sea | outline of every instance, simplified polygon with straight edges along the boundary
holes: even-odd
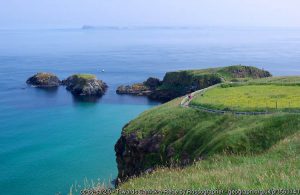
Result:
[[[116,88],[120,85],[141,82],[150,77],[163,78],[166,71],[207,68],[240,64],[256,66],[268,70],[274,75],[300,75],[300,28],[266,27],[189,27],[179,28],[175,27],[121,28],[77,28],[41,29],[0,29],[0,194],[7,195],[41,195],[68,194],[73,186],[81,187],[93,182],[102,182],[108,185],[117,176],[117,168],[114,150],[114,146],[121,133],[122,127],[143,112],[161,104],[146,98],[115,94]],[[100,79],[106,82],[109,87],[105,95],[97,100],[91,101],[85,101],[76,99],[63,86],[56,89],[40,89],[31,87],[26,84],[26,79],[38,72],[53,72],[62,80],[75,73],[87,73],[94,74]]]

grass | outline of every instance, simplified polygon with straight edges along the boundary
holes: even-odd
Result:
[[[300,166],[300,133],[298,133],[293,136],[290,136],[278,143],[264,153],[257,155],[235,155],[221,154],[215,155],[205,160],[198,162],[191,166],[182,169],[178,168],[159,168],[151,174],[147,174],[137,178],[131,179],[119,187],[119,190],[134,189],[156,189],[160,190],[169,189],[218,189],[229,190],[236,189],[250,190],[257,189],[261,190],[276,189],[298,189],[300,181],[300,174],[299,170]]]
[[[164,77],[162,86],[159,87],[160,90],[167,90],[176,91],[183,95],[184,95],[192,90],[205,88],[212,85],[223,82],[230,81],[246,81],[259,78],[271,76],[269,72],[259,69],[255,67],[247,66],[238,65],[232,66],[213,68],[196,70],[189,70],[170,72],[166,73],[165,77]]]
[[[256,84],[271,84],[288,85],[300,85],[300,76],[278,76],[276,77],[270,77],[258,79],[253,80],[249,81],[249,83]]]
[[[300,110],[300,86],[271,85],[256,85],[253,84],[249,85],[239,85],[235,86],[225,85],[208,90],[204,94],[197,97],[192,100],[191,105],[199,105],[210,108],[220,110],[229,110],[252,111],[264,111],[281,110],[290,111]]]
[[[147,174],[140,177],[131,179],[121,185],[119,189],[218,189],[257,189],[280,188],[299,188],[300,176],[300,162],[299,158],[300,150],[300,118],[298,114],[280,113],[275,113],[267,115],[245,116],[238,116],[231,114],[216,114],[204,112],[190,108],[179,107],[182,97],[174,100],[145,112],[124,127],[123,133],[136,133],[139,139],[147,139],[154,135],[159,134],[163,136],[163,140],[160,144],[160,150],[156,153],[145,153],[140,161],[143,165],[142,169],[146,170],[153,167],[160,167],[152,174]],[[216,93],[222,95],[226,93],[241,102],[247,92],[259,101],[261,96],[272,98],[294,98],[295,94],[300,94],[297,86],[285,86],[269,83],[268,85],[262,84],[244,84],[224,84],[223,88],[216,88]],[[186,154],[191,159],[205,159],[185,168],[177,168],[172,166],[181,160]],[[168,148],[173,148],[174,155],[168,156]],[[243,88],[241,94],[236,92],[239,88]],[[216,95],[212,88],[212,98]],[[168,166],[173,168],[163,168]]]
[[[213,74],[217,75],[225,81],[229,81],[233,80],[238,81],[247,81],[251,79],[254,79],[259,78],[266,73],[266,74],[270,74],[263,70],[256,68],[257,67],[238,65],[232,65],[234,66],[221,67],[205,69],[197,70],[191,70],[183,71],[181,72],[186,72],[191,75],[196,76],[202,75]],[[268,75],[271,76],[271,75],[272,74]]]
[[[168,103],[145,112],[137,118],[129,123],[124,129],[124,133],[128,133],[135,132],[141,140],[150,137],[155,134],[159,134],[163,135],[164,139],[160,147],[160,153],[146,154],[145,159],[150,158],[152,163],[145,164],[145,168],[149,168],[152,166],[168,164],[170,161],[175,162],[181,159],[181,156],[186,152],[192,160],[201,157],[210,156],[214,154],[221,153],[225,151],[231,153],[239,154],[258,153],[262,152],[269,148],[280,140],[300,130],[300,117],[295,114],[278,114],[254,116],[237,116],[230,114],[220,115],[202,112],[191,108],[183,108],[178,106],[181,100],[181,97]],[[172,147],[175,151],[175,155],[170,158],[166,156],[168,147]]]
[[[41,73],[37,73],[37,75],[36,76],[41,79],[49,79],[51,77],[55,76],[55,75],[51,73],[47,73],[43,72]]]
[[[97,77],[95,75],[91,74],[77,74],[73,75],[79,78],[86,79],[94,79]]]

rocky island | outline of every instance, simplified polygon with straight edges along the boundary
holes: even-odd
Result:
[[[140,96],[147,96],[152,94],[154,90],[160,86],[161,85],[161,81],[160,80],[156,78],[150,77],[145,82],[141,83],[137,83],[132,85],[133,86],[125,85],[127,86],[122,85],[117,88],[116,93],[119,94],[128,94]]]
[[[189,70],[170,72],[166,73],[162,81],[156,78],[149,78],[146,82],[130,85],[125,86],[123,85],[118,87],[116,91],[117,94],[126,94],[133,95],[146,96],[151,99],[160,101],[165,102],[169,101],[173,99],[195,91],[201,89],[223,82],[233,82],[246,81],[250,79],[254,79],[268,77],[272,76],[270,72],[250,66],[237,65],[233,66],[206,69],[198,70]]]
[[[98,80],[95,75],[89,74],[75,74],[62,81],[62,84],[66,86],[66,89],[70,91],[73,95],[78,96],[91,96],[98,97],[102,96],[105,92],[107,88],[107,85],[102,80]]]
[[[57,76],[51,73],[47,73],[43,72],[42,73],[38,73],[29,78],[26,82],[28,84],[32,86],[38,87],[41,88],[58,87],[61,83],[61,82]]]

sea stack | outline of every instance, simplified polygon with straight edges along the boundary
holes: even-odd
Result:
[[[107,85],[102,80],[98,80],[95,75],[89,74],[75,74],[62,81],[62,84],[66,86],[66,89],[70,91],[74,96],[79,96],[83,97],[87,96],[88,97],[92,96],[94,97],[98,97],[102,96],[105,92],[107,88]]]
[[[47,73],[41,72],[43,73],[38,73],[29,78],[26,82],[28,84],[33,86],[42,88],[57,87],[61,84],[61,82],[57,76],[51,73]]]

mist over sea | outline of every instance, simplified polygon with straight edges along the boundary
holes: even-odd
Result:
[[[18,195],[28,194],[33,195],[52,195],[58,192],[66,195],[73,182],[82,182],[86,178],[97,181],[98,179],[108,181],[114,179],[117,174],[114,150],[114,145],[120,135],[123,126],[144,111],[158,104],[143,97],[121,96],[114,93],[118,85],[144,81],[150,76],[162,78],[166,71],[186,69],[197,69],[238,64],[251,65],[268,70],[275,75],[300,75],[300,28],[245,28],[230,27],[166,28],[153,27],[151,28],[108,28],[25,30],[0,30],[0,184],[1,194]],[[73,98],[71,94],[62,87],[55,90],[45,90],[29,87],[25,84],[26,79],[37,72],[53,72],[62,79],[74,73],[87,73],[96,74],[98,78],[103,80],[108,84],[109,88],[106,94],[96,102],[83,102]]]

